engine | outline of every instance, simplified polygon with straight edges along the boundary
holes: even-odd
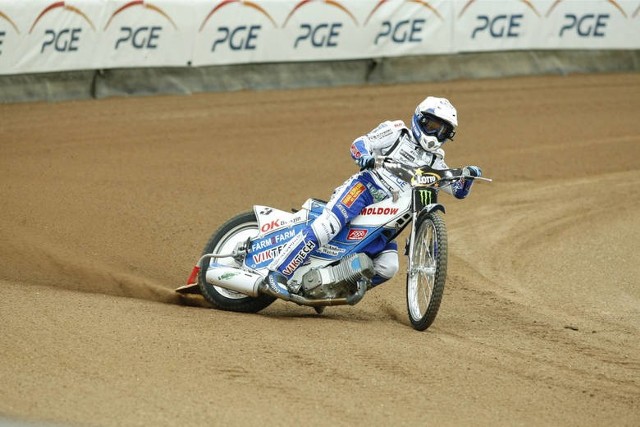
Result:
[[[344,298],[355,292],[358,282],[366,279],[368,283],[375,273],[373,262],[366,254],[360,253],[343,258],[337,265],[328,266],[311,270],[304,274],[302,278],[302,287],[305,297],[323,299],[328,298]]]

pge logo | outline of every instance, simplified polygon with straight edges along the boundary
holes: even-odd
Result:
[[[241,51],[256,50],[262,25],[258,23],[247,25],[220,25],[216,26],[216,33],[211,44],[211,52],[215,52],[217,47],[219,49],[225,47],[232,51]],[[220,9],[233,3],[236,3],[241,6],[256,10],[272,24],[274,28],[277,28],[275,21],[267,11],[259,5],[251,1],[243,0],[224,0],[212,9],[203,21],[199,30],[201,32],[212,18]]]
[[[164,30],[164,26],[160,25],[141,25],[137,26],[129,25],[122,25],[119,30],[119,34],[114,46],[115,51],[128,46],[136,50],[153,50],[158,48],[161,36]],[[143,0],[135,0],[127,3],[116,10],[111,16],[105,26],[105,31],[109,28],[113,20],[119,15],[125,11],[134,7],[141,7],[163,17],[165,21],[168,21],[175,30],[177,27],[169,15],[160,8]]]
[[[427,22],[425,18],[412,18],[406,19],[384,20],[381,24],[380,28],[375,37],[374,44],[377,45],[386,41],[397,44],[422,43],[424,28]],[[418,0],[405,0],[403,4],[416,4],[429,11],[443,21],[443,18],[439,11],[426,1]],[[365,22],[365,27],[374,15],[387,0],[379,0],[368,16]]]
[[[596,12],[578,13],[570,11],[564,13],[563,20],[563,24],[559,30],[558,36],[562,38],[568,35],[575,35],[581,38],[602,38],[606,36],[607,28],[611,17],[610,13]],[[603,7],[605,3],[614,8],[627,19],[627,14],[616,0],[603,0]],[[547,12],[546,16],[549,17],[557,8],[562,2],[562,0],[556,0]],[[570,3],[564,3],[570,5]]]
[[[518,38],[522,36],[523,32],[523,23],[525,19],[524,13],[518,12],[508,13],[478,14],[475,18],[476,23],[471,32],[471,39],[482,36],[487,36],[493,39]],[[536,16],[540,17],[541,15],[532,3],[528,0],[520,0],[520,2],[533,12]],[[457,17],[461,18],[470,7],[477,0],[468,0]]]
[[[332,21],[327,20],[324,22],[300,22],[298,35],[294,42],[294,49],[304,46],[310,47],[315,49],[330,48],[336,48],[339,44],[344,23],[336,20]],[[288,15],[282,27],[286,27],[291,18],[304,6],[314,3],[321,3],[336,8],[343,14],[349,17],[352,22],[357,26],[359,25],[353,14],[345,7],[335,0],[302,0],[294,7]]]
[[[43,38],[40,53],[42,54],[48,51],[63,53],[75,52],[80,49],[83,28],[80,26],[72,26],[70,25],[59,28],[48,27],[44,29]],[[62,1],[51,4],[42,10],[31,26],[29,33],[33,33],[39,22],[48,14],[55,11],[77,15],[95,31],[95,27],[91,20],[79,9]]]
[[[0,23],[5,22],[9,24],[12,27],[16,34],[20,34],[20,32],[18,28],[11,18],[7,15],[1,11],[0,12]],[[2,25],[0,25],[0,55],[2,55],[2,48],[5,38],[7,34],[5,30],[2,29]]]

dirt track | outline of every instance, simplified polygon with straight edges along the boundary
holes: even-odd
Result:
[[[119,99],[45,104],[0,105],[0,419],[37,421],[59,425],[536,425],[640,425],[640,150],[640,74],[527,78],[415,85]],[[356,170],[347,151],[351,140],[389,117],[408,121],[417,101],[429,94],[449,97],[459,109],[461,124],[457,139],[446,150],[449,165],[479,164],[495,183],[477,186],[465,201],[445,198],[450,239],[449,278],[439,316],[427,333],[415,332],[408,323],[404,299],[404,275],[400,275],[353,307],[328,308],[321,317],[311,309],[278,302],[257,316],[208,310],[196,300],[180,300],[172,290],[183,283],[210,233],[227,218],[259,202],[288,210],[311,196],[326,198],[334,187]]]

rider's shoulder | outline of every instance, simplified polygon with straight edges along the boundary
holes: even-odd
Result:
[[[404,130],[408,130],[405,124],[402,120],[388,120],[381,123],[374,129],[369,133],[369,137],[373,139],[383,139],[390,138],[388,139],[397,138]]]

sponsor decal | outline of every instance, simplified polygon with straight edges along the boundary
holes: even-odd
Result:
[[[442,20],[445,20],[435,7],[432,6],[429,2],[422,0],[405,0],[405,3],[417,3],[424,7],[432,12]],[[365,21],[365,27],[371,18],[376,12],[384,3],[389,0],[379,0],[368,16]]]
[[[382,21],[380,28],[373,42],[376,45],[392,42],[397,45],[413,43],[418,44],[423,42],[423,31],[426,24],[427,20],[423,18],[399,19],[396,18]],[[409,4],[417,4],[423,7],[438,17],[440,21],[445,21],[440,12],[427,1],[421,0],[406,0],[402,3]],[[365,21],[365,27],[370,20],[378,10],[388,0],[380,0],[371,11]],[[396,123],[395,127],[400,127]]]
[[[293,225],[298,223],[304,220],[300,217],[293,217],[295,218],[285,220],[283,219],[276,219],[269,222],[263,224],[260,228],[261,232],[265,233],[276,230],[283,227]]]
[[[338,209],[344,218],[346,220],[350,219],[349,218],[347,210],[340,204],[338,204],[336,205]]]
[[[335,7],[339,9],[350,17],[357,27],[358,23],[354,15],[345,7],[338,2],[334,0],[324,0],[325,4]],[[311,2],[309,0],[301,0],[291,11],[288,15],[282,27],[286,27],[287,24],[292,16],[303,6]]]
[[[60,1],[51,4],[44,9],[38,16],[33,23],[28,33],[32,33],[35,27],[42,17],[51,11],[58,8],[63,8],[63,10],[71,12],[76,14],[82,17],[91,27],[95,32],[95,27],[91,20],[79,9],[71,5],[67,5],[64,1]]]
[[[262,215],[268,215],[274,211],[271,208],[267,207],[265,208],[259,212]]]
[[[393,130],[388,128],[387,129],[380,133],[376,132],[369,135],[370,139],[375,140],[379,140],[390,136],[393,134]]]
[[[240,272],[228,272],[223,274],[218,277],[218,280],[228,280],[240,274]]]
[[[523,32],[523,24],[526,19],[523,13],[509,14],[501,13],[496,15],[481,14],[476,16],[477,26],[471,30],[471,39],[476,39],[476,37],[485,34],[494,39],[519,38]],[[538,17],[542,17],[530,0],[520,0],[520,2],[531,10]],[[458,16],[459,20],[464,15],[467,10],[477,0],[469,0],[461,10]]]
[[[404,149],[400,151],[399,155],[410,162],[414,162],[416,160],[416,156],[412,153],[408,152]]]
[[[616,0],[602,0],[604,3],[605,1],[611,5],[613,5],[626,19],[627,15],[624,10],[618,3]],[[553,11],[559,4],[563,2],[563,0],[556,0],[549,9],[546,14],[546,18],[547,16],[548,18]]]
[[[367,183],[367,187],[375,202],[379,202],[385,199],[387,196],[385,192],[378,188],[373,184],[371,183]]]
[[[387,208],[379,207],[366,207],[361,210],[360,215],[396,215],[399,209],[397,208],[393,208],[385,207]]]
[[[279,228],[282,224],[281,224],[279,219],[276,219],[262,225],[260,229],[263,233],[270,231],[270,230]]]
[[[412,184],[424,185],[433,184],[437,182],[441,177],[441,176],[435,173],[431,172],[424,173],[422,170],[418,170],[416,174],[412,179]]]
[[[432,192],[428,190],[419,190],[419,195],[421,204],[424,206],[428,205],[432,203]]]
[[[535,7],[531,2],[530,0],[520,0],[520,2],[524,4],[532,10],[533,10],[536,15],[540,16],[539,12],[537,11]],[[462,17],[466,11],[472,4],[476,2],[476,0],[468,0],[468,1],[462,9],[458,16],[458,18]],[[555,2],[558,3],[559,1]]]
[[[350,149],[352,157],[356,159],[361,158],[362,154],[356,146],[355,144],[356,143],[352,144]]]
[[[163,25],[138,25],[136,26],[121,26],[114,45],[114,50],[127,49],[134,49],[134,51],[152,51],[161,47],[162,36],[165,29]],[[112,13],[105,26],[103,31],[107,31],[116,17],[122,13],[131,9],[141,7],[163,17],[165,21],[169,22],[175,31],[178,29],[174,21],[163,9],[144,0],[134,0],[126,3],[117,9]]]
[[[347,240],[354,240],[358,241],[364,239],[364,237],[368,234],[368,230],[366,229],[350,229],[348,234],[347,236]]]
[[[122,6],[115,11],[111,16],[105,26],[104,30],[107,30],[114,18],[119,14],[132,7],[136,7],[140,6],[146,9],[148,9],[157,13],[164,17],[164,18],[170,22],[174,29],[178,29],[175,23],[169,15],[160,8],[154,5],[148,3],[142,0],[135,0],[127,3]]]
[[[282,243],[296,235],[296,230],[287,230],[285,232],[271,236],[266,237],[263,239],[252,242],[251,251],[252,252],[258,251],[268,247]]]
[[[361,183],[357,182],[355,186],[349,190],[349,192],[342,198],[341,203],[347,207],[351,207],[355,201],[367,188]]]
[[[254,264],[260,264],[273,259],[281,252],[284,245],[281,245],[276,247],[268,249],[264,251],[257,253],[252,256]]]
[[[284,268],[283,273],[288,276],[294,273],[297,268],[301,265],[304,260],[308,255],[317,245],[312,241],[308,241],[302,248],[294,257],[292,261]]]
[[[337,257],[346,252],[347,251],[343,249],[333,245],[326,244],[318,248],[317,252],[320,253],[334,257]]]
[[[270,22],[273,29],[278,27],[272,16],[260,5],[256,1],[242,0],[224,0],[213,7],[204,19],[199,29],[201,34],[210,21],[218,21],[217,25],[214,26],[215,34],[212,39],[210,52],[216,52],[217,47],[219,52],[221,48],[233,52],[250,51],[257,50],[263,26],[259,23],[250,24],[246,22],[241,25],[225,25],[225,16],[218,15],[215,20],[212,18],[219,10],[231,4],[235,4],[239,7],[247,8],[255,10],[262,16],[261,21],[265,18]],[[228,14],[234,14],[239,12],[238,9],[232,10]]]
[[[570,35],[576,35],[581,38],[602,38],[606,37],[606,31],[608,22],[611,17],[609,13],[589,13],[582,14],[570,13],[565,13],[563,24],[558,33],[560,38],[564,37],[567,31]],[[629,18],[624,9],[620,6],[616,0],[601,0],[606,2],[617,9],[624,18]],[[558,5],[562,3],[562,0],[556,0],[549,9],[545,16],[549,17]]]
[[[299,35],[295,40],[293,47],[295,49],[302,47],[309,47],[313,49],[337,48],[340,43],[341,30],[343,29],[343,22],[332,22],[327,21],[323,22],[304,22],[299,24]],[[339,9],[351,19],[356,27],[360,25],[357,20],[350,10],[335,0],[324,0],[319,3]],[[299,9],[313,2],[310,0],[301,0],[295,5],[286,18],[282,27],[286,27],[293,15],[297,13]]]
[[[64,27],[62,28],[47,28],[44,32],[44,39],[41,47],[40,54],[43,54],[47,50],[51,49],[57,52],[77,52],[80,48],[81,38],[83,27]],[[69,12],[79,16],[95,31],[95,26],[85,13],[76,7],[67,4],[63,1],[59,1],[51,4],[44,8],[34,21],[29,31],[29,35],[33,32],[36,26],[43,17],[50,12],[56,9],[62,9],[62,11]]]
[[[216,12],[223,7],[233,3],[238,3],[244,6],[249,7],[256,10],[266,17],[273,25],[273,26],[277,28],[277,25],[274,20],[269,13],[256,2],[245,0],[224,0],[212,9],[206,17],[202,23],[199,30],[201,32],[207,23]]]

